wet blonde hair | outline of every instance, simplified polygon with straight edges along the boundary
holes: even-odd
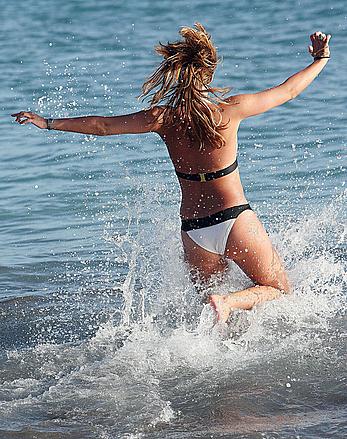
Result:
[[[195,28],[183,27],[179,32],[183,39],[178,41],[165,44],[160,43],[154,50],[165,59],[143,85],[141,97],[150,96],[150,108],[165,102],[163,118],[165,124],[174,125],[183,124],[185,131],[193,141],[198,141],[200,150],[207,145],[215,147],[221,147],[225,145],[225,138],[218,132],[226,126],[221,124],[222,114],[217,122],[210,105],[222,102],[227,103],[223,98],[224,94],[228,92],[230,88],[210,88],[214,73],[219,62],[216,49],[209,35],[200,23],[195,23]]]

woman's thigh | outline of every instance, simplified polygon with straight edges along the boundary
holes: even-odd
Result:
[[[241,213],[235,222],[229,235],[226,248],[226,257],[232,259],[256,285],[262,285],[271,286],[285,291],[289,291],[289,285],[287,275],[281,260],[273,246],[269,237],[261,222],[253,211],[248,210]]]
[[[224,257],[218,254],[210,252],[204,249],[198,245],[189,237],[187,233],[182,231],[182,239],[184,251],[185,259],[189,265],[193,279],[195,281],[195,277],[202,281],[207,282],[210,278],[212,276],[218,273],[224,272],[227,268],[227,264]]]

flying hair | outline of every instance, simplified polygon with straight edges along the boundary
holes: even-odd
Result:
[[[165,124],[174,125],[183,124],[185,131],[193,141],[198,141],[201,150],[210,145],[218,148],[225,145],[225,140],[219,131],[225,128],[227,124],[221,125],[222,115],[216,117],[211,108],[217,107],[216,103],[227,103],[222,97],[231,89],[210,87],[214,73],[219,62],[216,49],[209,35],[200,23],[195,23],[194,28],[182,27],[179,33],[183,39],[165,44],[160,43],[155,47],[155,51],[164,58],[158,67],[142,86],[142,98],[149,97],[151,109],[159,104],[164,104],[163,120]]]

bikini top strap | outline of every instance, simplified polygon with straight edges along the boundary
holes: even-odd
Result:
[[[180,178],[188,180],[195,181],[204,182],[220,178],[229,174],[236,170],[238,166],[237,158],[232,164],[225,168],[217,171],[205,173],[190,174],[186,173],[182,173],[176,170],[176,175]]]

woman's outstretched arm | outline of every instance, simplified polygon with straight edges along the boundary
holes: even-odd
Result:
[[[299,95],[318,75],[323,70],[329,59],[329,42],[332,35],[326,35],[320,32],[316,32],[310,36],[313,45],[309,47],[309,51],[314,58],[313,63],[297,73],[293,75],[280,85],[254,94],[241,94],[229,98],[229,102],[233,104],[232,111],[241,119],[263,113],[292,99]]]
[[[133,134],[158,131],[160,127],[160,119],[161,111],[158,107],[130,114],[110,117],[96,116],[86,116],[73,118],[53,119],[46,119],[32,112],[27,112],[23,111],[12,115],[19,124],[23,125],[31,123],[41,129],[48,129],[73,132],[96,135],[100,136],[122,134]]]

